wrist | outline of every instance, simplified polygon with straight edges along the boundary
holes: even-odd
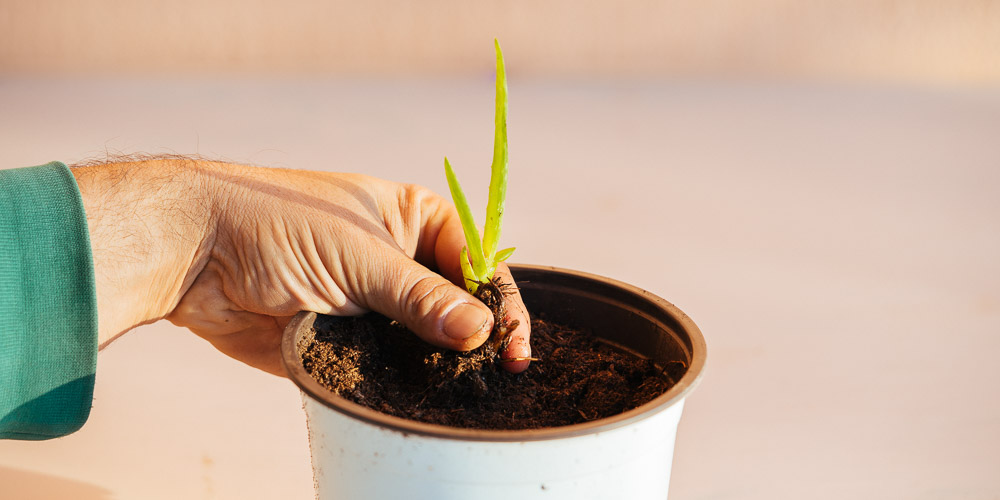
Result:
[[[73,168],[84,204],[90,233],[98,300],[99,342],[102,346],[119,335],[139,325],[149,323],[165,317],[175,306],[207,261],[214,241],[214,200],[204,179],[202,162],[184,159],[168,158]]]

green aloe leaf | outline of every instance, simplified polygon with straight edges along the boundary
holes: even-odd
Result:
[[[477,278],[472,268],[469,258],[468,247],[463,247],[460,256],[460,263],[466,288],[471,294],[475,294],[478,289],[480,280]]]
[[[507,86],[504,61],[499,43],[495,38],[496,67],[495,130],[494,149],[488,200],[486,222],[484,227],[483,246],[484,256],[490,266],[500,260],[495,258],[495,254],[501,231],[507,185],[508,167],[507,118]]]
[[[510,258],[514,252],[516,248],[515,247],[511,247],[498,251],[496,254],[495,262],[503,262]]]
[[[479,237],[479,233],[467,201],[455,174],[446,156],[444,162],[447,180],[453,200],[459,215],[464,234],[468,247],[468,253],[471,258],[471,266],[476,280],[485,281],[490,277],[486,274],[488,268]]]
[[[508,259],[513,252],[513,248],[504,249],[498,254],[496,250],[501,232],[507,185],[508,163],[507,129],[507,89],[505,65],[499,42],[495,39],[496,65],[496,82],[494,148],[486,218],[482,239],[481,239],[466,198],[446,156],[444,160],[447,179],[454,203],[459,214],[467,246],[462,250],[461,263],[467,287],[474,294],[480,284],[488,282],[492,279],[498,263]]]

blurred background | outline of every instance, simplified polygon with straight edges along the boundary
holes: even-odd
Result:
[[[511,52],[519,55],[516,66],[519,76],[623,77],[718,77],[779,78],[985,85],[1000,82],[1000,5],[991,0],[818,0],[806,2],[788,0],[624,1],[525,0],[464,2],[444,0],[421,1],[287,1],[157,0],[137,2],[118,0],[3,0],[0,15],[0,66],[5,72],[39,74],[118,74],[411,75],[466,74],[491,71],[491,60],[482,57],[483,38],[498,37]]]
[[[500,1],[248,1],[0,0],[0,169],[137,152],[193,154],[271,166],[365,173],[447,192],[440,159],[448,154],[474,206],[484,206],[492,137],[494,36],[503,44],[509,74],[511,175],[503,245],[518,246],[515,261],[585,270],[635,284],[677,304],[701,326],[709,345],[708,374],[687,402],[677,441],[671,499],[1000,499],[1000,252],[1000,3],[994,0]],[[313,498],[309,450],[298,392],[292,384],[231,361],[183,329],[162,321],[128,334],[100,353],[93,414],[81,432],[48,442],[0,442],[0,499],[242,499]]]

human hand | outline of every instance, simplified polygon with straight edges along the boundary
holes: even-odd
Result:
[[[466,351],[484,343],[494,322],[488,309],[455,283],[462,283],[458,257],[465,240],[452,203],[424,188],[390,182],[361,175],[257,168],[174,158],[161,160],[157,166],[131,164],[90,168],[128,168],[134,185],[148,170],[175,187],[159,184],[157,194],[136,202],[150,213],[144,218],[157,259],[131,259],[128,266],[112,264],[124,249],[100,250],[106,238],[115,238],[113,215],[101,209],[99,173],[75,169],[91,228],[98,282],[99,318],[105,318],[102,303],[118,312],[108,316],[111,325],[101,321],[102,342],[138,324],[164,318],[187,327],[230,356],[274,374],[283,375],[278,346],[284,325],[300,310],[347,316],[373,309],[401,322],[430,344]],[[509,319],[519,321],[504,358],[529,358],[530,323],[519,294],[510,295]],[[151,298],[134,313],[118,303],[125,295]],[[526,370],[528,361],[503,363],[510,372]],[[158,260],[154,269],[143,269],[142,260]],[[508,268],[504,266],[497,272],[512,282]],[[158,210],[165,202],[187,206]]]

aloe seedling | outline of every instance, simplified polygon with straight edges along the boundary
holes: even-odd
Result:
[[[507,87],[503,57],[499,42],[495,39],[496,68],[495,129],[494,148],[486,220],[482,241],[467,201],[448,159],[444,159],[446,175],[452,197],[459,215],[467,245],[461,251],[460,260],[465,284],[470,293],[475,294],[481,285],[492,281],[498,263],[507,260],[514,251],[514,247],[496,251],[501,231],[507,183],[508,163],[506,120],[507,116]]]

